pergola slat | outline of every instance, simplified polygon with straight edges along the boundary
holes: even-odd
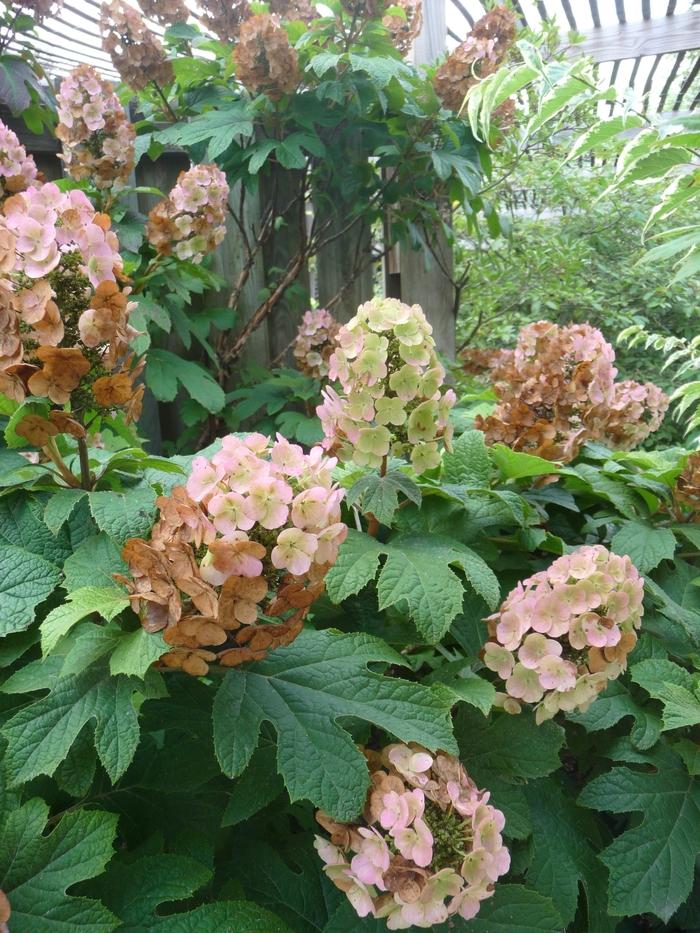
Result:
[[[571,56],[588,55],[598,62],[611,61],[642,56],[684,51],[700,48],[700,10],[656,19],[621,23],[617,25],[591,30],[584,34],[584,41],[570,49]]]

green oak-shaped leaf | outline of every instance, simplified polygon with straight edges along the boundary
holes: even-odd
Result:
[[[474,590],[493,609],[500,599],[498,580],[484,560],[472,550],[455,540],[438,536],[401,535],[384,544],[367,535],[351,529],[339,552],[338,559],[325,578],[330,599],[337,602],[357,593],[377,575],[380,556],[385,555],[387,559],[379,571],[377,589],[380,610],[402,603],[407,605],[409,615],[422,635],[430,642],[436,643],[443,637],[462,608],[465,587],[451,564],[461,569]]]
[[[56,565],[23,548],[1,543],[0,548],[0,637],[25,630],[33,622],[35,608],[52,593],[60,580],[60,571]]]
[[[155,519],[156,509],[155,505],[156,493],[149,485],[139,488],[131,489],[126,492],[100,491],[90,493],[90,508],[94,519],[100,530],[104,532],[121,545],[129,538],[147,535],[151,528]]]
[[[399,492],[417,505],[421,505],[422,495],[420,489],[412,479],[400,471],[390,471],[382,476],[376,473],[369,473],[360,477],[347,492],[346,499],[348,505],[358,504],[363,514],[372,513],[382,525],[390,525],[394,515],[399,507]]]
[[[647,659],[633,666],[631,673],[632,679],[642,687],[654,698],[663,703],[663,726],[665,730],[695,726],[700,724],[700,693],[695,678],[686,670],[673,662],[662,659]]]
[[[8,775],[14,784],[25,782],[41,774],[52,775],[68,753],[83,727],[93,719],[95,724],[95,744],[98,755],[112,781],[116,781],[130,764],[139,741],[139,725],[132,699],[133,693],[143,688],[141,681],[123,676],[111,677],[104,666],[95,666],[77,675],[60,678],[48,677],[45,687],[50,693],[23,707],[5,723],[1,732],[9,742],[5,758]]]
[[[564,929],[564,925],[551,899],[527,887],[513,884],[496,884],[493,896],[482,902],[479,913],[475,919],[455,924],[455,930],[474,931],[474,933],[560,933]],[[451,927],[447,924],[437,929],[448,931]]]
[[[446,483],[478,488],[489,488],[492,469],[488,452],[485,445],[484,432],[475,429],[464,432],[454,440],[452,452],[446,452],[443,456],[442,472],[443,478]]]
[[[128,863],[112,863],[107,871],[93,884],[92,889],[120,920],[119,933],[144,933],[153,929],[163,933],[198,933],[219,930],[229,933],[287,933],[288,929],[277,917],[255,904],[242,901],[220,901],[214,904],[204,904],[191,910],[166,916],[159,916],[161,906],[190,898],[211,880],[212,871],[200,862],[188,856],[172,854],[157,854],[143,857]]]
[[[362,807],[369,781],[366,761],[337,719],[351,717],[375,724],[404,741],[415,741],[429,748],[456,751],[449,714],[454,697],[448,690],[423,686],[367,671],[368,662],[402,663],[400,656],[378,639],[363,634],[341,635],[326,631],[304,631],[290,647],[274,650],[266,660],[226,675],[217,694],[213,712],[215,748],[222,770],[231,777],[244,771],[257,747],[262,722],[270,722],[277,732],[277,767],[293,800],[307,798],[337,818],[346,820],[356,815]]]
[[[617,767],[591,781],[580,794],[579,803],[586,807],[609,812],[642,814],[642,818],[632,817],[632,826],[618,836],[602,853],[600,858],[610,870],[609,911],[616,916],[627,916],[651,912],[666,922],[689,895],[692,886],[695,861],[700,851],[700,786],[697,779],[689,775],[681,759],[665,748],[660,766],[655,772],[633,770],[627,767]]]
[[[65,814],[47,836],[43,835],[49,812],[48,806],[41,799],[35,798],[0,819],[0,888],[9,899],[11,910],[10,929],[30,933],[59,933],[84,931],[88,933],[108,933],[119,925],[117,918],[98,901],[91,898],[69,896],[65,893],[70,886],[98,875],[113,855],[112,845],[116,829],[117,815],[95,810],[78,810]]]
[[[111,587],[85,587],[72,591],[68,596],[66,602],[52,610],[41,624],[42,650],[45,656],[52,651],[63,636],[69,632],[75,625],[87,616],[96,613],[108,622],[129,605],[127,592],[115,585]]]
[[[656,528],[634,521],[624,523],[611,539],[611,550],[615,553],[623,556],[627,555],[641,574],[647,573],[655,568],[665,559],[673,559],[677,542],[674,534],[669,528]]]
[[[618,923],[608,916],[606,907],[607,871],[596,856],[603,846],[594,816],[564,795],[556,780],[549,779],[529,784],[525,789],[532,826],[532,860],[527,872],[527,882],[552,900],[567,925],[573,921],[579,898],[579,883],[585,892],[588,921],[586,928],[591,933],[613,933]]]

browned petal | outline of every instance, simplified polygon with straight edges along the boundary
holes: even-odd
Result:
[[[9,900],[6,894],[0,889],[0,923],[6,923],[9,921],[11,914],[11,909]]]
[[[51,438],[56,436],[59,432],[58,428],[49,420],[38,415],[30,414],[23,417],[19,423],[15,426],[15,431],[19,436],[23,437],[31,444],[38,446],[44,446]]]
[[[49,414],[49,418],[56,426],[60,433],[67,433],[76,438],[85,438],[86,434],[84,427],[67,413],[62,411],[53,410]]]

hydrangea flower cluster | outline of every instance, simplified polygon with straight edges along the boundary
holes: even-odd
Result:
[[[390,4],[389,8],[399,8],[403,12],[403,16],[395,11],[385,13],[382,19],[382,25],[389,31],[394,45],[401,55],[405,56],[411,48],[422,27],[423,19],[422,0],[398,0],[398,2]]]
[[[183,0],[139,0],[139,6],[146,17],[164,26],[168,26],[178,23],[182,23],[186,22],[189,16],[189,11]]]
[[[134,148],[135,132],[110,83],[100,78],[94,67],[84,64],[78,66],[62,81],[57,99],[59,123],[56,129],[56,135],[63,145],[62,158],[69,174],[77,180],[90,179],[96,188],[117,190],[123,187],[134,166]]]
[[[336,349],[329,359],[329,378],[340,381],[343,392],[341,396],[330,386],[323,390],[323,404],[316,408],[325,434],[324,447],[338,453],[342,460],[351,460],[362,466],[379,467],[387,455],[401,456],[409,452],[414,469],[419,474],[440,464],[440,443],[449,449],[452,435],[449,413],[457,398],[452,390],[441,391],[445,372],[437,357],[431,327],[419,305],[410,306],[395,299],[375,299],[360,306],[356,315],[338,332]]]
[[[119,579],[126,584],[144,628],[150,632],[164,630],[164,638],[172,648],[162,662],[196,676],[205,673],[214,659],[227,667],[263,658],[270,649],[290,643],[301,630],[306,610],[324,589],[323,579],[348,531],[339,518],[343,491],[332,483],[331,473],[336,461],[325,457],[319,446],[307,453],[278,434],[275,442],[258,433],[243,438],[232,434],[222,439],[221,449],[210,458],[195,456],[186,485],[159,499],[160,518],[153,529],[150,541],[130,539],[122,552],[132,576]]]
[[[122,0],[113,0],[102,4],[100,24],[103,40],[103,48],[110,56],[115,68],[125,83],[136,90],[141,90],[154,83],[160,87],[173,81],[172,63],[167,59],[162,45],[148,27],[138,11]]]
[[[0,203],[6,198],[39,184],[38,173],[34,160],[20,143],[16,134],[0,120]]]
[[[296,51],[292,46],[285,30],[277,17],[263,12],[251,16],[241,25],[239,36],[239,40],[233,54],[237,78],[253,96],[264,92],[271,100],[279,100],[284,94],[294,92],[301,79]]]
[[[138,417],[143,389],[134,385],[141,368],[129,353],[129,342],[136,333],[127,322],[133,305],[115,280],[122,266],[118,243],[107,216],[97,213],[83,192],[76,190],[64,193],[51,183],[11,196],[4,205],[5,215],[0,222],[0,391],[19,402],[28,394],[47,399],[56,407],[71,403],[73,411],[89,408],[107,410],[124,407],[129,418]],[[80,435],[80,424],[66,425],[63,412],[58,412],[49,420],[34,415],[16,429],[32,443],[43,445],[47,438],[67,430]]]
[[[677,478],[674,490],[674,496],[677,502],[684,504],[694,510],[700,510],[700,451],[695,451],[689,455],[682,472]]]
[[[646,438],[660,427],[669,405],[669,398],[661,389],[651,382],[639,383],[628,379],[614,384],[612,398],[608,404],[601,430],[602,439],[615,449],[630,450],[639,446]]]
[[[324,379],[328,374],[328,364],[329,358],[336,346],[335,339],[340,327],[338,323],[329,311],[325,309],[310,310],[306,312],[299,327],[293,348],[293,353],[300,371],[318,379]]]
[[[436,93],[446,107],[457,112],[462,108],[468,90],[481,79],[495,72],[504,60],[516,36],[516,21],[514,13],[504,7],[495,7],[476,22],[464,41],[457,46],[435,73],[433,81]]]
[[[644,582],[628,556],[614,555],[601,545],[581,547],[555,560],[548,569],[534,574],[511,591],[497,612],[487,619],[490,638],[484,649],[484,664],[505,682],[505,694],[500,694],[500,702],[508,713],[519,713],[522,702],[536,704],[536,719],[538,723],[551,718],[559,711],[585,711],[610,680],[615,679],[625,670],[627,657],[637,642],[635,630],[641,625]]]
[[[226,235],[225,221],[229,190],[225,175],[216,165],[200,164],[180,173],[176,184],[170,192],[168,197],[159,202],[150,212],[147,228],[149,242],[163,255],[172,255],[197,263],[220,244]]]
[[[365,750],[371,773],[371,785],[361,822],[341,824],[319,811],[317,821],[330,835],[330,840],[318,835],[314,843],[328,877],[348,898],[359,917],[386,918],[388,929],[428,928],[443,923],[456,914],[468,921],[477,915],[482,901],[492,896],[495,882],[510,869],[510,853],[503,843],[504,814],[489,804],[489,792],[478,789],[456,757],[445,753],[431,754],[417,745],[392,744],[379,753]]]
[[[220,41],[231,43],[238,37],[242,23],[251,16],[250,5],[247,0],[207,0],[200,11],[194,14],[202,25],[216,36]]]
[[[475,423],[486,435],[489,443],[500,442],[515,449],[538,455],[546,459],[568,462],[574,459],[584,442],[590,439],[629,449],[658,428],[667,406],[666,395],[650,383],[616,382],[615,353],[600,331],[587,324],[561,326],[545,320],[527,325],[521,330],[515,350],[496,359],[490,370],[499,402],[489,417],[477,416]]]

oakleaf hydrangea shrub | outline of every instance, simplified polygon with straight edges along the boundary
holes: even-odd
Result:
[[[322,379],[328,376],[328,365],[329,359],[336,346],[336,339],[340,326],[331,313],[325,309],[311,309],[306,311],[299,326],[292,350],[299,370],[313,378]]]
[[[488,617],[489,640],[484,647],[484,664],[505,683],[505,692],[499,699],[506,712],[519,713],[522,703],[535,704],[537,722],[551,718],[559,711],[585,711],[602,690],[625,670],[629,653],[635,646],[643,612],[644,582],[629,557],[612,554],[603,545],[578,547],[572,554],[559,557],[546,570],[535,573],[517,585],[505,599],[498,612]]]
[[[118,190],[125,185],[134,166],[134,147],[135,131],[110,83],[102,79],[91,65],[82,64],[76,68],[62,81],[57,99],[59,123],[56,129],[56,135],[63,145],[62,159],[70,176],[78,181],[88,179],[99,190]]]
[[[279,435],[274,442],[259,433],[242,438],[231,434],[223,438],[220,450],[210,457],[195,457],[186,483],[156,501],[160,513],[149,540],[134,537],[125,543],[123,555],[132,575],[123,578],[145,631],[162,632],[171,649],[162,663],[196,676],[206,673],[208,664],[216,660],[225,667],[263,658],[271,648],[290,643],[300,633],[307,609],[324,590],[324,577],[348,531],[339,514],[343,491],[331,480],[336,459],[325,457],[319,446],[307,453]]]
[[[489,803],[489,791],[479,789],[456,757],[443,753],[431,754],[417,745],[391,744],[380,752],[364,749],[370,770],[371,785],[361,819],[352,823],[340,823],[319,810],[316,819],[331,837],[316,836],[315,846],[324,864],[324,872],[337,888],[343,891],[360,917],[386,918],[387,929],[430,928],[458,915],[468,921],[478,914],[482,901],[493,895],[495,882],[510,869],[510,855],[500,836],[506,822],[502,812]]]
[[[199,164],[180,174],[176,184],[166,198],[162,200],[150,211],[147,228],[148,239],[161,255],[173,254],[180,259],[186,259],[196,263],[200,262],[206,254],[211,253],[223,241],[226,232],[225,221],[229,187],[223,172],[215,165]]]
[[[0,223],[0,391],[19,403],[28,395],[47,400],[55,409],[48,420],[39,414],[28,414],[15,429],[32,444],[43,445],[55,435],[66,431],[84,437],[81,421],[87,410],[109,411],[121,407],[131,419],[139,416],[143,386],[135,385],[142,365],[128,349],[135,332],[128,322],[133,303],[128,300],[129,290],[120,286],[122,262],[118,242],[107,215],[98,212],[81,190],[61,191],[53,182],[29,188],[7,199]],[[71,417],[62,409],[70,402]]]
[[[448,415],[456,400],[454,390],[442,390],[445,372],[437,356],[431,327],[419,305],[410,306],[395,299],[375,299],[360,306],[356,315],[338,331],[336,348],[329,360],[329,379],[340,381],[341,393],[328,386],[322,392],[324,402],[316,409],[325,435],[323,446],[337,454],[343,460],[370,467],[380,467],[389,454],[398,457],[409,455],[414,469],[418,475],[441,464],[441,448],[450,448],[453,429]]]
[[[488,357],[487,365],[498,399],[493,415],[476,417],[476,426],[484,432],[489,443],[497,442],[547,459],[568,462],[574,459],[587,440],[598,440],[614,448],[629,449],[638,445],[660,426],[669,403],[667,396],[652,383],[616,382],[615,353],[600,331],[587,324],[562,326],[541,320],[522,328],[514,351]],[[473,361],[468,357],[466,366],[473,367]]]

